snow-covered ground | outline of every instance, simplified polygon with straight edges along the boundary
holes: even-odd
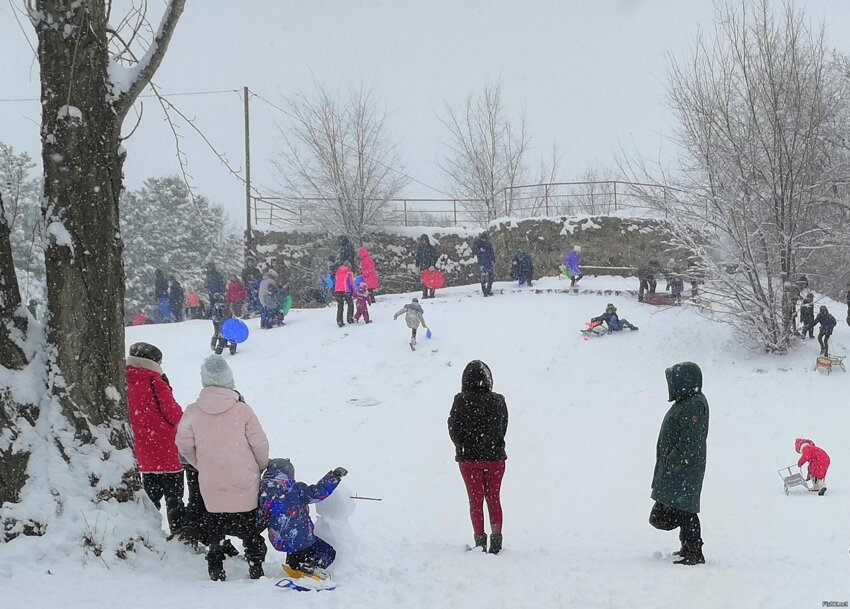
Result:
[[[76,558],[34,552],[31,539],[0,548],[0,584],[4,607],[195,607],[231,609],[235,607],[457,608],[666,607],[820,607],[822,601],[850,601],[850,409],[847,402],[850,375],[812,370],[818,345],[810,341],[789,357],[779,358],[745,352],[722,326],[705,321],[690,307],[659,309],[625,297],[588,294],[571,295],[509,291],[484,300],[471,288],[454,288],[422,304],[435,336],[413,353],[407,347],[407,328],[391,316],[410,296],[383,296],[371,310],[374,324],[337,329],[333,310],[293,311],[282,328],[261,332],[251,319],[252,336],[230,360],[238,388],[255,409],[270,438],[272,457],[291,457],[301,479],[312,482],[335,465],[349,468],[348,489],[383,502],[358,502],[349,521],[354,537],[346,543],[334,572],[337,591],[301,594],[276,588],[282,555],[270,550],[264,580],[250,581],[242,558],[227,560],[228,582],[209,582],[204,559],[172,541],[163,557],[145,553],[110,571],[96,560],[81,568]],[[647,524],[656,437],[668,404],[663,368],[685,359],[701,365],[711,409],[708,465],[701,505],[706,566],[680,567],[652,556],[679,548],[676,533],[656,531]],[[465,364],[476,357],[488,362],[509,407],[508,462],[503,488],[505,550],[499,557],[463,551],[472,536],[465,494],[446,429],[446,419]],[[199,366],[208,353],[211,322],[197,321],[130,329],[127,341],[150,340],[163,349],[165,368],[181,404],[190,404],[200,389]],[[811,438],[832,456],[825,498],[801,492],[785,497],[777,469],[796,461],[792,443],[799,435]],[[641,330],[584,341],[577,330],[610,301]],[[587,289],[636,288],[617,278],[582,281]],[[833,338],[834,352],[844,353],[850,337],[842,322]],[[545,279],[539,286],[560,285],[556,279]],[[843,319],[843,305],[832,311]]]

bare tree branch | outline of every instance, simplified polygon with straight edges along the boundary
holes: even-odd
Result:
[[[162,62],[174,31],[185,6],[185,0],[169,0],[158,31],[145,55],[134,68],[136,73],[126,89],[118,97],[114,104],[119,120],[122,120],[143,90],[148,84]]]

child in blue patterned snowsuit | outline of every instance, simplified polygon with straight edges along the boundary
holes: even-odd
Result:
[[[325,569],[335,560],[336,552],[332,546],[314,534],[314,526],[310,515],[309,504],[322,501],[331,495],[348,471],[339,467],[328,473],[314,486],[295,481],[295,470],[289,459],[272,459],[269,463],[261,481],[258,516],[262,528],[268,528],[268,537],[275,549],[287,553],[285,564],[293,569],[309,574],[315,573],[317,569]]]

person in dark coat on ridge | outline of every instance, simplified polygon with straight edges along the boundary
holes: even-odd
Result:
[[[248,294],[247,305],[247,313],[260,313],[261,307],[258,296],[259,286],[264,275],[258,267],[256,258],[250,255],[245,257],[245,266],[242,271],[241,276],[244,287]]]
[[[207,270],[205,276],[205,284],[204,284],[211,302],[213,294],[219,294],[223,296],[226,294],[226,287],[224,278],[220,271],[218,271],[214,263],[208,263]]]
[[[181,322],[183,321],[183,310],[184,306],[185,292],[183,288],[174,276],[171,276],[170,280],[169,297],[170,307],[174,321]]]
[[[475,360],[467,365],[463,373],[461,392],[455,396],[448,422],[449,435],[456,448],[456,457],[467,491],[476,548],[488,551],[486,533],[484,527],[483,503],[486,498],[491,528],[489,552],[497,555],[502,549],[502,510],[500,500],[500,488],[507,456],[505,450],[505,437],[508,425],[508,412],[504,397],[492,391],[493,382],[490,368],[483,361]]]
[[[655,502],[649,518],[650,524],[657,529],[669,531],[678,527],[681,549],[675,553],[679,558],[674,564],[689,565],[703,564],[705,560],[702,550],[701,526],[698,514],[700,510],[700,500],[707,459],[707,437],[709,426],[709,408],[707,400],[702,392],[702,373],[698,365],[692,362],[682,362],[665,370],[669,396],[668,400],[673,403],[663,420],[658,439],[655,470],[653,476],[651,497]]]
[[[832,333],[837,323],[835,318],[829,312],[826,306],[821,306],[818,315],[813,322],[804,327],[804,333],[812,329],[815,325],[820,324],[820,328],[818,336],[818,341],[821,348],[821,356],[825,357],[829,357],[829,350],[828,343]]]
[[[436,266],[439,258],[439,253],[436,247],[430,243],[430,237],[426,234],[422,234],[419,240],[419,245],[416,252],[415,263],[419,272],[421,277],[423,271]],[[435,298],[435,290],[427,288],[423,283],[422,287],[423,293],[422,299]]]
[[[341,235],[338,237],[338,241],[340,248],[340,254],[339,261],[347,264],[352,272],[357,271],[354,265],[356,260],[354,247],[349,237],[345,235]]]
[[[476,257],[479,265],[482,291],[484,296],[488,296],[492,295],[492,285],[495,279],[495,272],[494,268],[496,260],[494,249],[488,238],[486,232],[483,232],[473,244],[472,250]]]
[[[518,249],[512,261],[511,273],[511,277],[519,282],[519,286],[526,285],[532,287],[533,271],[533,263],[531,257],[521,249]]]
[[[157,304],[157,310],[160,322],[172,322],[172,316],[171,305],[169,299],[169,287],[168,282],[162,270],[156,269],[155,274],[154,287]]]

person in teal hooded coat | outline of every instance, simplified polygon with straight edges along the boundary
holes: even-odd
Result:
[[[673,553],[681,558],[675,564],[693,565],[705,563],[702,551],[701,527],[698,515],[700,508],[700,498],[706,466],[706,447],[709,422],[709,404],[702,392],[702,373],[698,365],[692,362],[683,362],[668,368],[665,372],[669,394],[668,401],[673,402],[663,421],[658,439],[655,470],[652,482],[652,498],[655,502],[650,515],[650,523],[653,527],[664,530],[680,529],[681,550]]]

